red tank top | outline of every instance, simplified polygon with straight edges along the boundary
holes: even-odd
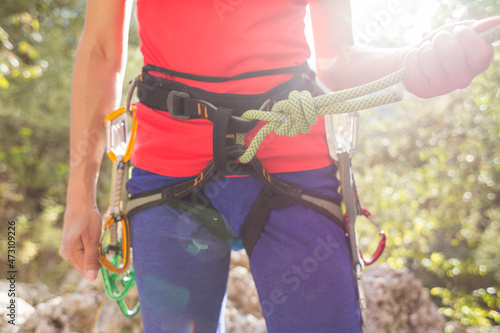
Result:
[[[305,62],[310,53],[304,33],[304,21],[306,0],[251,0],[183,0],[174,2],[161,0],[137,0],[137,11],[141,49],[145,63],[159,66],[177,71],[207,76],[231,76],[245,72],[299,65]],[[212,156],[212,123],[207,120],[181,120],[173,118],[166,112],[154,110],[139,103],[137,110],[138,125],[134,150],[131,159],[133,164],[142,169],[168,176],[195,176],[208,164]],[[269,173],[308,170],[324,167],[332,163],[328,153],[322,116],[307,135],[300,134],[295,137],[268,135],[257,152],[257,156]],[[253,94],[262,93],[290,78],[290,73],[221,83],[207,83],[172,77],[168,78],[196,87],[218,93]],[[246,145],[251,140],[262,124],[246,134]]]

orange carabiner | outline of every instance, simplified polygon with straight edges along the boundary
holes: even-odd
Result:
[[[112,112],[106,117],[104,122],[106,129],[106,135],[107,139],[106,146],[106,153],[112,162],[116,162],[118,155],[121,155],[123,162],[127,162],[130,159],[135,141],[137,127],[137,123],[135,115],[135,107],[133,104],[131,108],[132,122],[130,132],[128,131],[127,118],[127,111],[125,107],[122,107]]]
[[[119,213],[121,214],[113,214],[109,216],[103,227],[105,231],[98,248],[99,256],[99,260],[102,265],[109,270],[116,273],[122,273],[126,271],[129,265],[130,259],[130,230],[128,218],[125,214]],[[121,240],[121,253],[118,248],[113,248],[116,254],[112,260],[108,260],[107,255],[110,249],[109,245],[104,247],[103,243],[112,225],[117,222],[121,222],[121,231],[122,235]],[[121,257],[121,264],[119,262]]]

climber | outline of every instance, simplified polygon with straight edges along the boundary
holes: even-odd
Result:
[[[303,32],[306,1],[295,2],[277,1],[178,1],[174,2],[137,0],[137,14],[144,64],[156,66],[151,74],[159,79],[144,83],[145,103],[138,103],[136,114],[138,125],[134,150],[131,158],[134,168],[126,188],[132,196],[139,196],[152,190],[196,179],[212,158],[215,147],[211,122],[206,119],[181,119],[168,112],[146,104],[161,87],[162,79],[174,81],[173,85],[225,103],[237,100],[254,108],[268,107],[257,98],[269,92],[276,99],[294,89],[315,91],[312,75],[304,64],[310,53]],[[250,263],[269,332],[359,332],[361,328],[354,281],[344,231],[324,215],[297,203],[270,211],[267,223],[250,256]],[[133,0],[88,0],[85,25],[76,56],[71,105],[71,158],[66,211],[60,255],[91,281],[95,279],[99,268],[97,251],[101,229],[101,215],[96,206],[96,182],[105,141],[102,125],[105,115],[118,107],[127,51],[127,36]],[[130,220],[134,263],[145,332],[208,332],[223,331],[223,311],[231,245],[209,231],[194,217],[168,205],[159,205],[137,213]],[[467,22],[443,27],[417,45],[395,50],[358,50],[353,47],[349,2],[345,0],[310,0],[310,5],[318,63],[318,77],[329,89],[336,90],[352,87],[386,75],[406,65],[407,74],[404,84],[411,93],[427,98],[443,94],[468,85],[474,77],[489,67],[494,51],[477,33],[500,23],[500,17],[478,22]],[[330,158],[325,140],[324,126],[321,116],[308,134],[293,137],[269,135],[256,153],[264,168],[279,181],[290,183],[339,203],[341,198],[337,191],[336,166]],[[236,175],[221,177],[205,187],[193,200],[203,201],[223,215],[236,239],[241,236],[241,226],[264,185],[254,177]],[[287,67],[291,70],[274,74],[220,82],[206,82],[206,77],[231,77],[239,74]],[[248,131],[245,140],[247,144],[262,124]],[[175,71],[167,75],[161,74],[162,68]]]

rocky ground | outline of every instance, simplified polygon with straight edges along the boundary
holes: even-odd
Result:
[[[138,333],[142,332],[140,316],[130,319],[123,316],[114,302],[107,298],[103,290],[101,279],[94,282],[83,281],[78,274],[71,274],[61,288],[66,291],[60,296],[52,295],[43,284],[31,285],[17,283],[16,287],[18,292],[16,326],[8,324],[7,307],[9,300],[5,291],[9,285],[8,281],[0,281],[0,313],[3,319],[0,325],[0,331],[7,333],[64,333],[83,332],[110,333],[123,332]],[[474,330],[464,328],[456,323],[446,323],[431,299],[428,291],[407,271],[395,271],[384,265],[374,265],[366,269],[364,277],[368,309],[365,333],[396,332],[419,332],[432,333],[443,332],[446,326],[448,332],[463,333],[472,333]],[[267,332],[253,281],[249,272],[248,260],[244,252],[233,253],[228,293],[226,316],[226,328],[228,333],[263,333]]]

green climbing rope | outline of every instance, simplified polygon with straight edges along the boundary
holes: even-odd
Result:
[[[242,163],[248,163],[253,157],[264,139],[269,133],[273,132],[279,135],[295,136],[300,133],[308,133],[310,129],[317,121],[317,116],[354,112],[400,101],[402,97],[401,91],[389,91],[370,95],[402,82],[405,77],[406,69],[404,68],[375,81],[353,88],[327,94],[313,98],[308,91],[294,91],[290,93],[289,99],[277,102],[272,108],[270,112],[259,110],[249,110],[242,114],[242,118],[249,119],[256,119],[269,122],[262,127],[254,137],[245,153],[237,159]],[[484,39],[490,43],[500,40],[500,25],[481,34]],[[240,133],[235,136],[237,144],[244,144],[244,134]]]

